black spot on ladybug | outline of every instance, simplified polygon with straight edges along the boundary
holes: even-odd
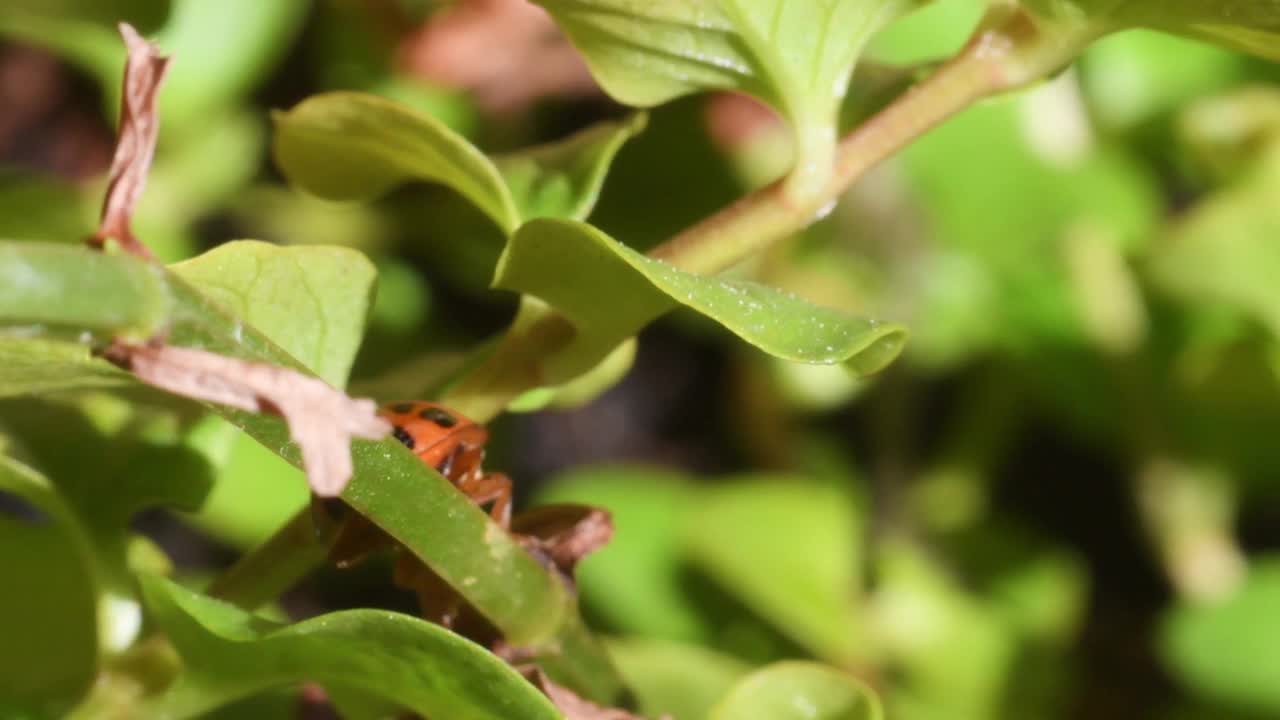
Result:
[[[412,412],[415,406],[411,403],[398,403],[390,406],[391,411],[398,414],[404,414]]]
[[[419,417],[432,422],[443,428],[450,428],[457,424],[457,419],[443,410],[433,407],[429,407],[419,411]]]
[[[398,425],[394,425],[392,435],[410,450],[414,449],[415,445],[414,438],[402,427]]]

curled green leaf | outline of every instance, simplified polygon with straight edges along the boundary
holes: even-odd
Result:
[[[611,162],[624,143],[644,129],[647,121],[645,114],[637,114],[626,120],[596,124],[565,139],[494,158],[496,165],[513,197],[523,220],[544,217],[585,220],[594,206]]]
[[[376,695],[425,716],[466,720],[505,720],[512,718],[557,720],[560,716],[550,702],[511,667],[487,650],[444,629],[409,616],[387,611],[359,610],[336,612],[291,625],[274,623],[156,577],[142,577],[142,586],[148,605],[185,661],[185,672],[165,694],[153,701],[152,712],[171,718],[194,717],[232,701],[266,689],[308,680]]]
[[[849,315],[761,284],[695,275],[637,253],[589,225],[569,221],[537,220],[523,225],[510,241],[496,270],[494,286],[536,296],[564,314],[578,330],[570,345],[550,359],[543,375],[552,382],[562,382],[595,365],[619,344],[664,313],[683,305],[699,312],[771,355],[800,362],[829,364],[843,362],[858,373],[872,373],[883,368],[899,354],[908,335],[903,327]]]
[[[331,200],[363,200],[373,198],[400,184],[411,181],[437,182],[449,186],[475,204],[503,229],[510,232],[519,222],[519,210],[493,163],[467,140],[432,117],[378,96],[351,92],[336,92],[312,96],[288,111],[276,112],[274,153],[277,164],[291,182],[316,195]]]
[[[536,217],[558,217],[584,219],[594,205],[610,163],[625,141],[644,129],[645,119],[641,114],[624,121],[600,123],[565,139],[494,158],[488,157],[438,120],[411,108],[377,96],[350,92],[338,92],[313,96],[290,110],[276,115],[275,153],[278,165],[292,183],[319,196],[334,200],[360,200],[374,197],[399,184],[418,180],[447,185],[471,202],[509,235],[523,221]]]

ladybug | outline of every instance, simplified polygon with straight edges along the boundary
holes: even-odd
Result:
[[[434,402],[393,402],[379,409],[379,414],[392,422],[394,436],[423,461],[434,468],[477,504],[490,506],[489,514],[503,529],[510,529],[512,486],[508,476],[498,473],[485,473],[481,466],[488,434],[484,427],[454,411]],[[345,518],[329,551],[329,558],[338,568],[348,568],[360,563],[371,553],[389,546],[399,550],[393,573],[394,584],[414,591],[418,598],[424,618],[451,628],[465,617],[463,600],[447,583],[379,528],[362,516],[352,514]]]
[[[426,463],[438,471],[478,505],[490,505],[490,515],[504,530],[510,526],[512,487],[510,479],[502,473],[485,473],[481,466],[485,455],[484,446],[488,439],[488,432],[484,427],[454,411],[435,403],[419,401],[391,403],[382,407],[378,413],[393,423],[393,436]]]

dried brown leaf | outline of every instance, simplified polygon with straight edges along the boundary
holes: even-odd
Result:
[[[645,720],[642,717],[618,708],[602,707],[580,697],[570,690],[553,682],[541,670],[533,670],[533,679],[536,685],[550,698],[553,703],[564,715],[567,720]],[[670,716],[664,716],[658,720],[671,720]]]
[[[607,544],[612,537],[614,529],[610,513],[602,509],[583,505],[559,504],[539,507],[519,514],[513,519],[512,530],[517,540],[537,557],[549,559],[556,569],[571,583],[577,563],[584,557]]]
[[[341,493],[352,475],[351,438],[379,439],[391,433],[390,423],[376,414],[377,406],[372,400],[351,398],[319,379],[283,367],[240,360],[200,350],[158,344],[132,345],[116,342],[103,355],[133,373],[143,382],[179,395],[253,412],[268,412],[282,416],[288,424],[292,438],[301,450],[303,462],[311,489],[321,497],[333,497]]]
[[[157,143],[159,122],[156,106],[157,93],[168,66],[169,59],[160,55],[158,49],[147,42],[126,22],[118,25],[128,51],[124,75],[118,136],[109,174],[109,180],[98,230],[90,239],[91,244],[101,247],[108,238],[114,238],[126,251],[150,259],[151,253],[132,233],[130,225],[133,212],[144,190]]]

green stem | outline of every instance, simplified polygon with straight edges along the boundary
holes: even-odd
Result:
[[[314,520],[314,513],[303,509],[259,547],[244,556],[210,585],[205,593],[247,610],[253,610],[274,599],[293,585],[324,560],[329,544]]]
[[[965,49],[844,138],[838,146],[832,178],[812,200],[798,206],[788,195],[783,179],[746,196],[653,249],[649,254],[690,272],[709,274],[725,269],[812,223],[860,177],[938,124],[979,100],[1022,87],[1038,80],[1067,63],[1097,34],[1091,27],[1042,29],[1027,13],[998,5],[986,18]]]

